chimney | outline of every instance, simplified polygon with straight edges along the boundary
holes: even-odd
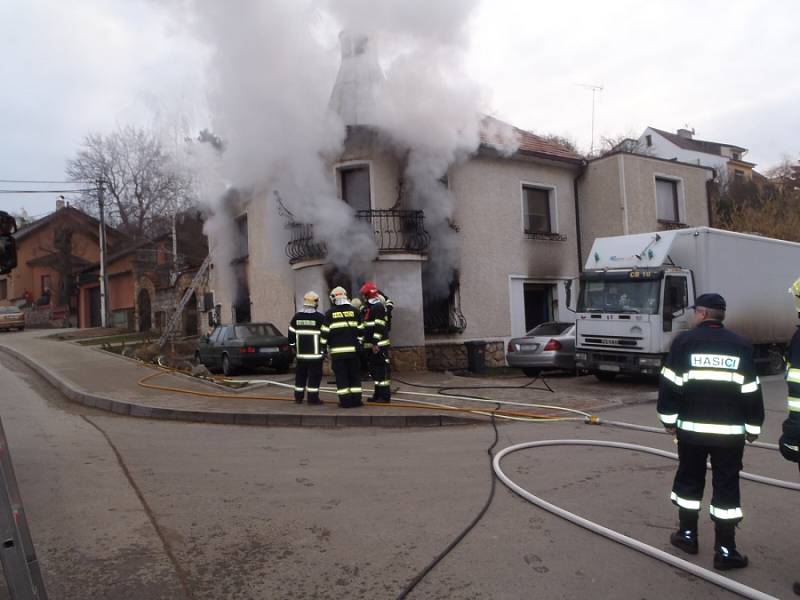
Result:
[[[329,109],[339,114],[345,125],[373,125],[377,123],[376,112],[379,94],[385,78],[377,59],[377,50],[373,41],[366,35],[345,30],[340,33],[341,55],[341,65],[329,101]]]
[[[694,131],[694,129],[690,130],[687,128],[682,128],[677,130],[677,135],[682,138],[689,139],[689,140],[693,139]]]
[[[63,209],[65,206],[65,200],[63,195],[62,195],[57,198],[56,203],[56,211]]]

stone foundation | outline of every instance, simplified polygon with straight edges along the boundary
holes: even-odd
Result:
[[[427,369],[426,360],[426,348],[423,346],[411,346],[407,347],[392,347],[390,351],[391,369],[396,372],[422,371]]]
[[[466,346],[462,343],[452,343],[430,344],[425,347],[427,358],[427,368],[435,371],[454,370],[466,370],[468,366],[467,351]],[[505,366],[505,348],[502,341],[487,342],[485,360],[487,367],[500,367]]]

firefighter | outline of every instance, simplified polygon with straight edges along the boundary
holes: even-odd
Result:
[[[362,349],[362,341],[363,327],[359,313],[350,303],[345,288],[337,287],[330,292],[331,307],[325,314],[321,330],[320,342],[330,355],[332,368],[335,374],[339,407],[346,408],[363,406],[359,353]]]
[[[762,393],[754,362],[752,343],[723,327],[726,303],[719,294],[704,294],[697,298],[695,305],[695,328],[678,336],[674,341],[661,373],[657,410],[661,421],[667,432],[677,435],[679,463],[670,499],[678,507],[680,527],[670,537],[671,544],[690,554],[698,553],[698,519],[704,489],[707,457],[711,459],[713,491],[710,506],[710,515],[715,524],[714,569],[723,570],[747,567],[748,559],[737,551],[735,540],[735,527],[742,519],[739,483],[745,440],[752,443],[760,434],[764,416]]]
[[[373,282],[368,281],[360,288],[360,293],[366,300],[364,311],[364,346],[369,362],[369,370],[374,382],[374,393],[370,401],[380,403],[389,403],[391,399],[391,393],[389,373],[389,348],[390,344],[388,324],[388,312],[381,299],[381,294]]]
[[[363,378],[363,374],[368,374],[369,365],[368,360],[368,354],[362,345],[362,349],[359,353],[360,370]],[[356,310],[363,323],[363,311],[364,307],[361,299],[357,297],[351,299],[351,304]]]
[[[800,326],[798,326],[792,338],[786,354],[786,378],[788,389],[787,403],[788,407],[788,415],[782,426],[782,434],[779,440],[779,449],[784,458],[790,461],[800,463]],[[788,291],[794,296],[795,308],[800,319],[800,279],[799,277]],[[794,582],[793,589],[795,594],[800,595],[800,582]]]
[[[313,291],[308,291],[303,298],[303,308],[295,314],[290,323],[288,331],[289,344],[295,349],[297,362],[294,392],[295,403],[301,404],[307,391],[307,404],[321,404],[319,393],[319,388],[322,376],[323,353],[320,338],[322,325],[324,317],[317,309],[319,302],[319,296]]]

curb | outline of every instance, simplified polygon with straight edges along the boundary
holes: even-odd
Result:
[[[334,428],[355,426],[362,427],[400,428],[407,427],[439,427],[455,425],[471,425],[484,423],[484,419],[433,414],[429,415],[361,415],[346,414],[340,415],[274,413],[245,413],[193,410],[170,409],[116,400],[84,391],[74,386],[17,350],[0,344],[0,352],[5,353],[17,359],[42,377],[69,400],[75,403],[120,415],[176,421],[231,425]]]

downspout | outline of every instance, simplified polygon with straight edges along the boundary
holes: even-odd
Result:
[[[573,181],[573,189],[575,209],[576,241],[579,274],[583,272],[582,251],[582,239],[580,221],[579,185],[579,180],[584,176],[587,169],[588,162],[585,159],[580,162],[578,173]]]

